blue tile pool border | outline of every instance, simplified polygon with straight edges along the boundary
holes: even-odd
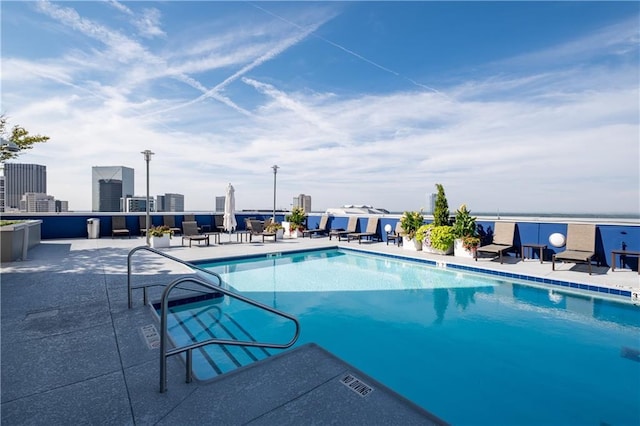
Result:
[[[446,262],[387,253],[375,252],[360,249],[341,246],[331,246],[316,248],[289,250],[260,254],[242,255],[229,257],[192,261],[191,264],[198,266],[203,264],[230,261],[267,258],[277,255],[287,255],[291,254],[338,250],[349,252],[360,253],[406,261],[411,261],[437,267],[442,265],[448,269],[464,271],[495,277],[515,279],[520,281],[561,287],[575,289],[598,294],[606,294],[631,299],[631,291],[567,281],[552,279],[494,270]]]

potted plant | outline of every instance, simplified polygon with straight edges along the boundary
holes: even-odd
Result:
[[[434,220],[428,227],[423,229],[421,233],[423,251],[439,254],[449,254],[453,253],[453,249],[455,237],[453,229],[449,224],[449,212],[447,200],[443,185],[436,183],[437,192],[433,214]]]
[[[453,227],[454,233],[456,238],[454,248],[454,255],[461,257],[473,257],[475,250],[481,241],[477,236],[476,221],[476,217],[471,216],[470,212],[464,203],[456,212],[455,221]]]
[[[453,227],[448,225],[440,226],[436,226],[435,223],[430,223],[419,228],[416,234],[416,238],[421,242],[423,251],[430,253],[445,255],[453,253],[453,249],[455,238]]]
[[[402,239],[403,237],[403,249],[418,251],[422,249],[422,245],[416,238],[417,230],[423,225],[424,219],[422,211],[405,211],[401,217],[400,221],[403,232]]]
[[[283,226],[279,223],[275,222],[272,222],[265,227],[265,231],[271,233],[276,233],[276,239],[282,239],[284,234],[284,230]]]
[[[285,220],[282,224],[284,231],[284,236],[287,236],[291,238],[297,238],[301,236],[304,229],[304,224],[306,220],[306,215],[302,207],[294,207],[289,215],[285,216]]]
[[[149,230],[150,241],[151,247],[156,248],[163,248],[170,247],[170,240],[174,232],[167,226],[163,225],[161,226],[152,226]]]

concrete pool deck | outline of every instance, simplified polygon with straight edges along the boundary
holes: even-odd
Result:
[[[302,422],[377,423],[391,412],[401,424],[438,423],[411,404],[378,386],[375,404],[369,404],[359,396],[353,401],[338,395],[354,393],[334,380],[346,371],[359,372],[316,346],[304,347],[268,359],[263,369],[251,366],[208,383],[185,383],[183,363],[174,357],[169,361],[168,392],[159,394],[159,352],[147,346],[140,328],[156,322],[149,309],[143,306],[141,291],[135,292],[133,310],[127,307],[127,255],[132,248],[146,244],[144,238],[46,240],[29,252],[28,260],[2,264],[1,287],[1,424],[248,424],[298,424]],[[187,261],[324,247],[342,246],[488,269],[498,271],[617,289],[640,291],[640,280],[636,271],[594,267],[594,274],[589,276],[580,265],[562,264],[553,272],[549,261],[510,259],[502,265],[487,259],[473,260],[411,252],[385,243],[338,242],[324,237],[269,242],[180,247],[180,237],[175,237],[167,253]],[[160,258],[141,253],[134,258],[136,282],[159,279],[168,284],[174,276],[186,273],[184,268]],[[157,288],[150,298],[155,299],[160,292]],[[374,380],[363,374],[363,381]]]

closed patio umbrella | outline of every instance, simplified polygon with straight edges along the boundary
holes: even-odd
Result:
[[[226,190],[225,202],[223,220],[223,225],[224,229],[230,233],[236,228],[237,224],[236,219],[234,214],[235,208],[235,191],[233,187],[230,182]]]

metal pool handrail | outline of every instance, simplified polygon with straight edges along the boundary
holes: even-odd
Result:
[[[192,382],[192,350],[204,346],[213,344],[239,346],[260,347],[279,349],[285,349],[291,347],[298,339],[300,332],[300,325],[298,320],[293,316],[256,301],[232,292],[219,286],[216,286],[201,279],[193,277],[182,277],[173,281],[164,289],[161,300],[161,323],[160,356],[160,392],[164,393],[167,387],[166,382],[167,357],[186,352],[186,383]],[[188,282],[198,284],[213,291],[218,292],[274,314],[293,321],[295,326],[295,334],[291,340],[285,344],[267,343],[261,342],[220,339],[213,338],[203,341],[190,344],[185,346],[167,350],[168,336],[168,322],[167,318],[168,312],[169,292],[183,282]]]
[[[146,284],[142,286],[132,287],[131,282],[131,265],[132,255],[139,250],[145,250],[179,263],[190,268],[206,273],[216,278],[220,286],[222,285],[222,278],[216,273],[189,263],[160,251],[146,246],[139,246],[131,250],[128,255],[127,264],[127,277],[128,299],[128,308],[132,309],[132,297],[133,289],[143,288],[143,301],[144,305],[148,305],[148,298],[147,287],[158,286],[164,286],[164,284]]]

